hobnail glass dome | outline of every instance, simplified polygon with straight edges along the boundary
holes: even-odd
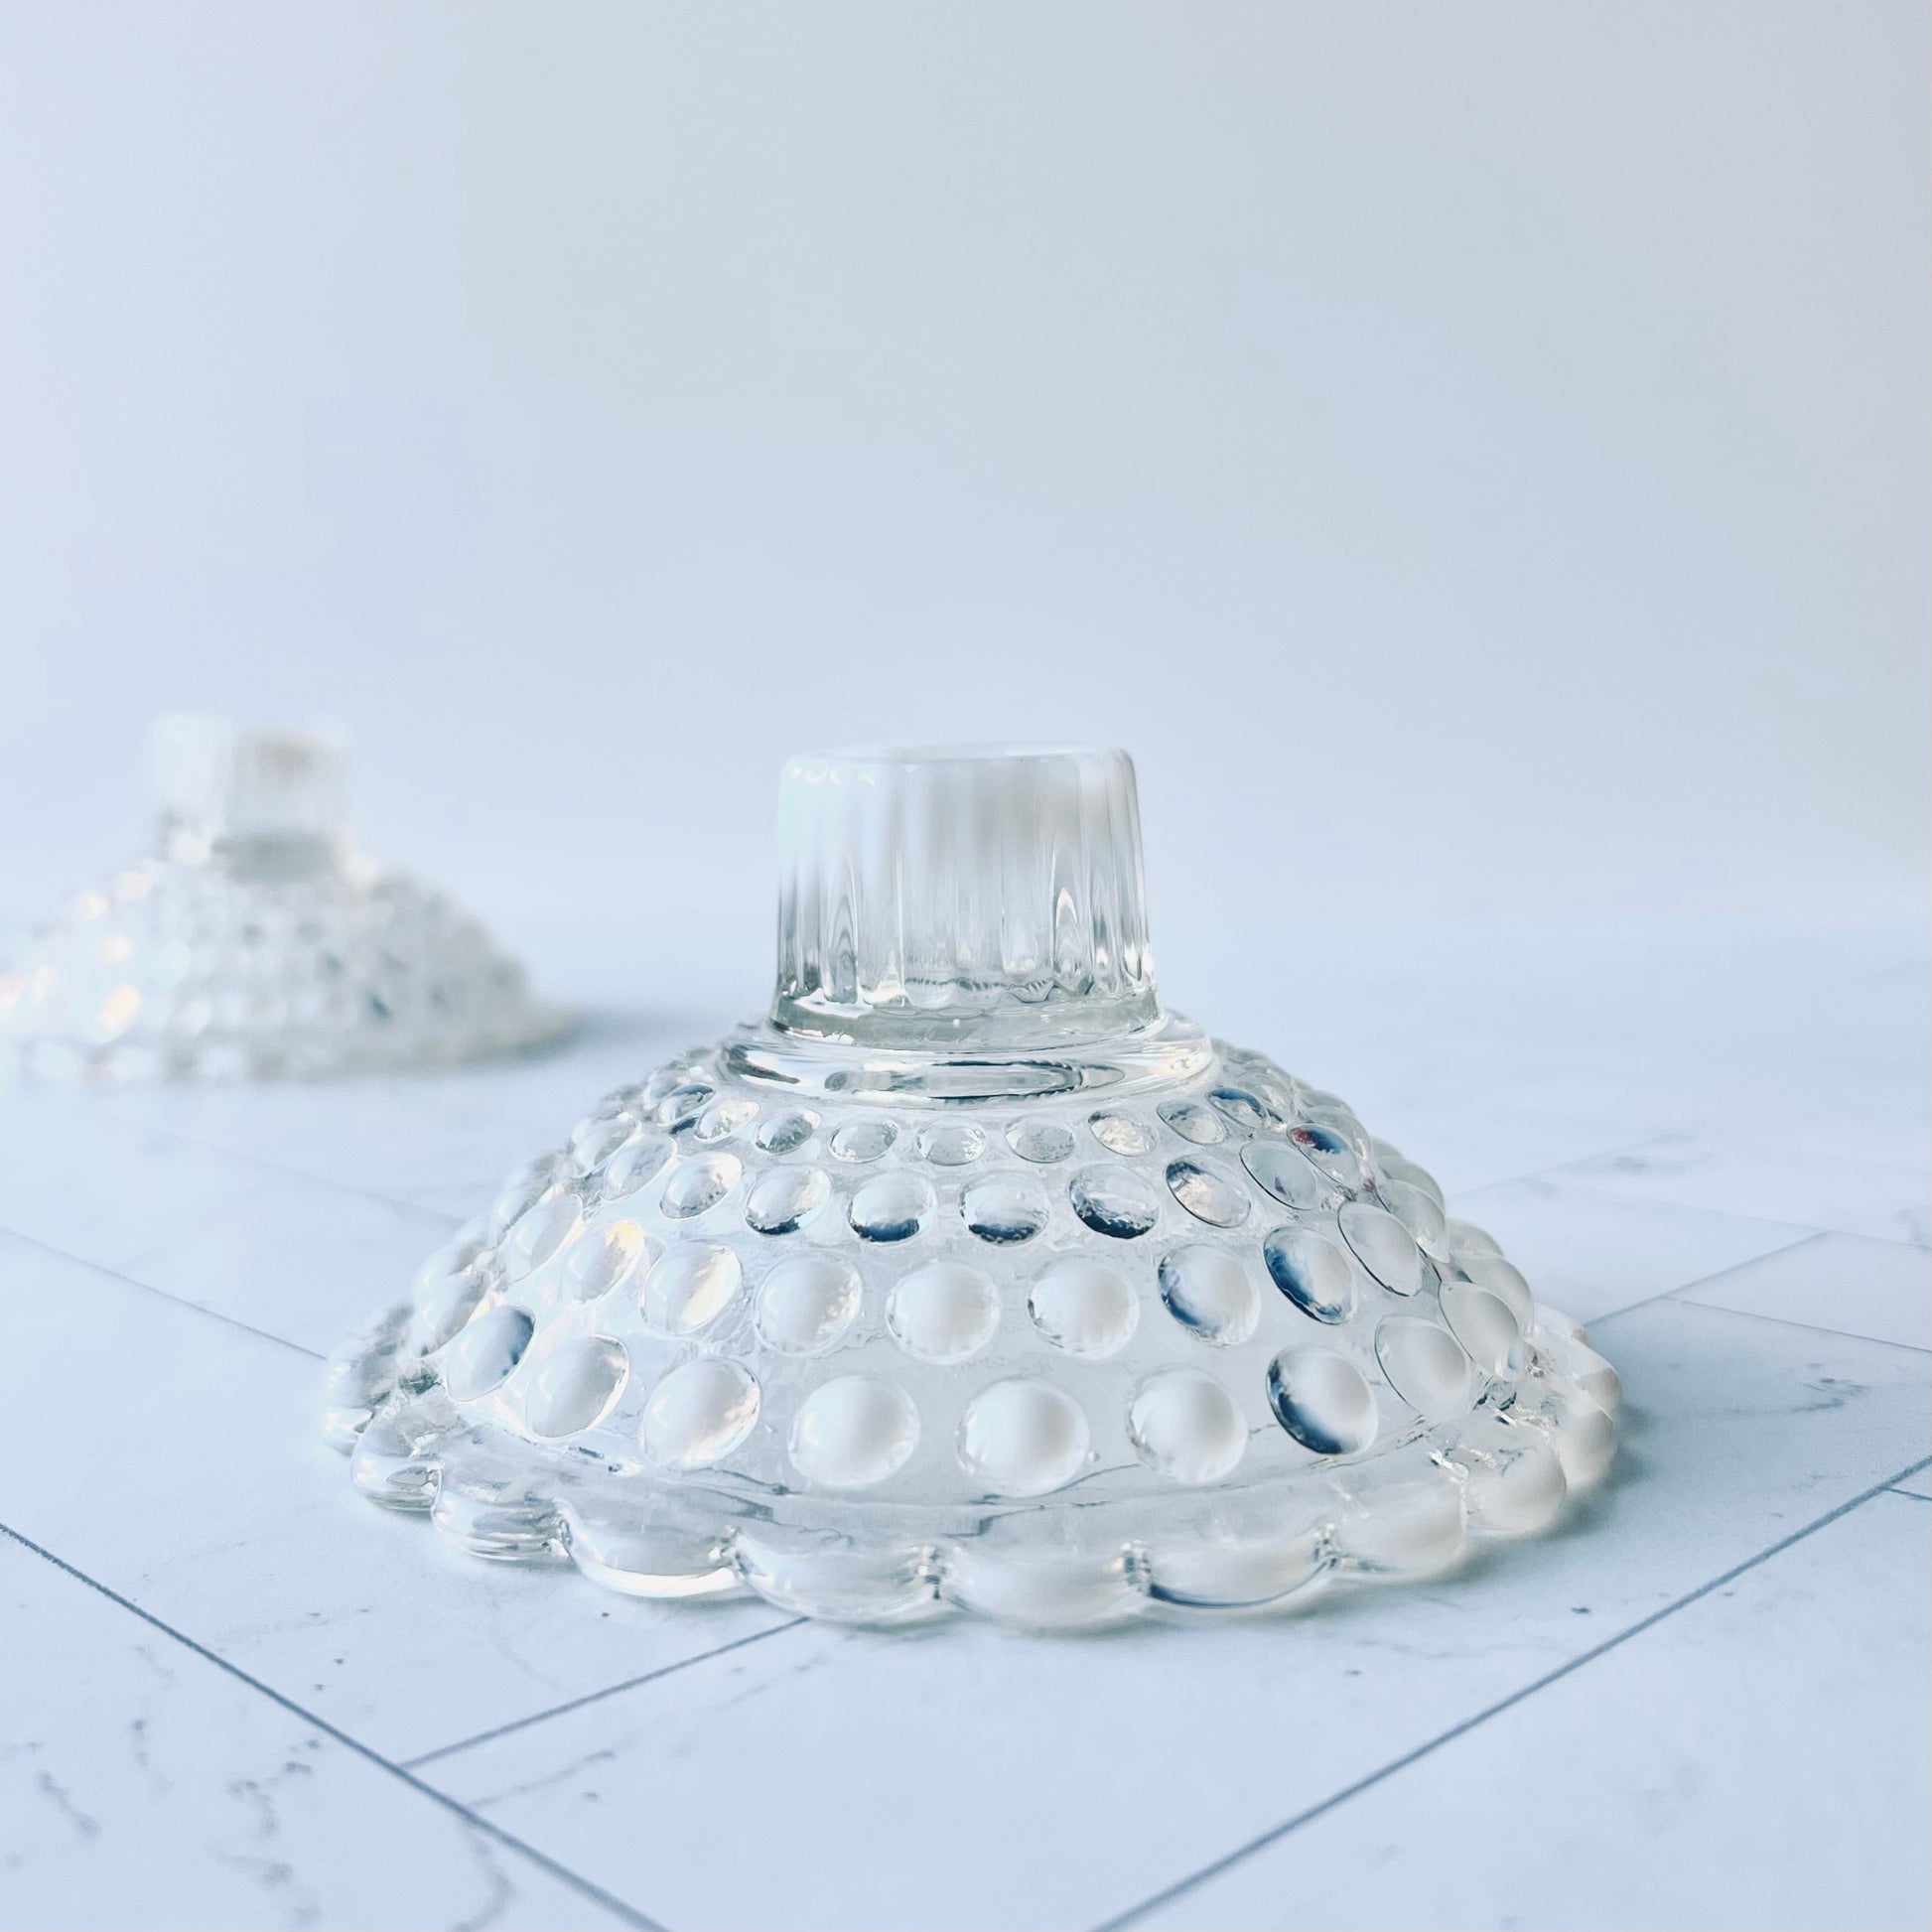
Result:
[[[0,979],[0,1053],[28,1076],[105,1081],[321,1076],[454,1061],[534,1044],[563,1031],[565,1016],[532,1000],[520,967],[497,949],[475,921],[409,878],[380,871],[355,848],[345,827],[342,747],[328,735],[237,728],[217,719],[174,716],[156,725],[152,750],[160,818],[153,850],[101,885],[78,893]]]
[[[1539,1530],[1610,1463],[1617,1380],[1572,1321],[1545,1309],[1481,1230],[1447,1217],[1439,1185],[1335,1098],[1159,1007],[1146,937],[1134,770],[1123,753],[937,751],[796,759],[783,774],[777,986],[770,1013],[606,1096],[422,1269],[411,1296],[333,1368],[328,1426],[361,1490],[485,1557],[570,1561],[604,1585],[646,1597],[753,1591],[789,1610],[888,1623],[961,1608],[1035,1626],[1257,1608],[1301,1599],[1329,1580],[1426,1576],[1453,1562],[1470,1540]]]

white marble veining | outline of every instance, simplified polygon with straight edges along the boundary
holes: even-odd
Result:
[[[1582,1161],[1561,1172],[1611,1192],[1782,1221],[1932,1248],[1932,1216],[1925,1204],[1925,1170],[1858,1157],[1841,1142],[1747,1148],[1715,1142],[1707,1136],[1669,1133],[1627,1149]]]
[[[1927,1873],[1923,1563],[1929,1533],[1924,936],[1916,932],[1479,928],[1434,934],[1194,933],[1164,952],[1164,981],[1196,1013],[1345,1094],[1500,1237],[1548,1300],[1588,1320],[1630,1393],[1625,1452],[1612,1483],[1550,1541],[1502,1551],[1426,1588],[1348,1597],[1283,1620],[1051,1641],[959,1624],[892,1636],[795,1623],[759,1604],[649,1607],[553,1574],[479,1564],[357,1499],[314,1433],[319,1351],[392,1296],[425,1247],[609,1087],[736,1016],[696,951],[662,950],[656,1014],[595,1023],[562,1053],[406,1082],[102,1095],[0,1091],[0,1927],[575,1925],[771,1926],[1871,1925],[1922,1923]],[[633,977],[631,941],[594,954],[577,934],[546,977],[595,1001]]]
[[[7,1637],[0,1654],[0,1902],[5,1924],[55,1932],[135,1925],[211,1932],[271,1925],[413,1929],[432,1924],[551,1932],[636,1922],[585,1886],[231,1674],[171,1633],[137,1616],[13,1538],[0,1535],[0,1607]]]
[[[1830,1521],[1521,1701],[1290,1829],[1254,1855],[1178,1892],[1134,1921],[1146,1927],[1376,1928],[1422,1924],[1594,1928],[1837,1926],[1910,1932],[1932,1920],[1932,1875],[1909,1849],[1922,1843],[1932,1792],[1923,1726],[1932,1692],[1925,1573],[1932,1550],[1932,1509],[1889,1493]],[[1458,1856],[1431,1855],[1418,1844],[1422,1818],[1432,1845],[1460,1847]],[[1830,1705],[1836,1749],[1819,1736],[1820,1702]]]
[[[299,1350],[0,1236],[0,1268],[12,1289],[15,1360],[46,1364],[56,1372],[12,1376],[0,1412],[0,1520],[321,1717],[396,1759],[411,1757],[782,1624],[783,1616],[759,1602],[657,1607],[596,1589],[567,1567],[556,1574],[461,1560],[418,1522],[377,1510],[350,1491],[342,1459],[319,1440],[320,1363]],[[72,1431],[74,1387],[58,1368],[90,1362],[87,1430]]]

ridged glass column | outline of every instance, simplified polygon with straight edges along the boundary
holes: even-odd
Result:
[[[789,1031],[836,1039],[896,1045],[1046,1043],[1096,1039],[1146,1026],[1158,1012],[1147,932],[1137,799],[1132,764],[1119,751],[941,749],[793,759],[780,788],[777,981],[772,1018]]]

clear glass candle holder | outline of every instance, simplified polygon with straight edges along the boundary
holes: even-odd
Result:
[[[1147,938],[1134,770],[1121,752],[945,749],[795,759],[782,779],[777,978],[770,1013],[606,1096],[425,1266],[410,1296],[332,1368],[328,1429],[366,1496],[415,1511],[479,1556],[571,1563],[614,1589],[662,1598],[752,1591],[792,1611],[888,1624],[961,1609],[1035,1627],[1265,1609],[1341,1582],[1435,1575],[1478,1539],[1539,1531],[1612,1460],[1617,1379],[1572,1321],[1544,1308],[1486,1233],[1449,1217],[1430,1173],[1366,1132],[1346,1104],[1161,1007]]]
[[[0,980],[0,1053],[16,1073],[118,1084],[135,1080],[311,1077],[444,1063],[534,1045],[563,1032],[568,1017],[532,999],[523,973],[469,916],[407,877],[381,871],[357,849],[345,825],[343,747],[331,734],[238,728],[216,718],[164,718],[152,737],[158,823],[152,850],[103,883],[78,893]]]

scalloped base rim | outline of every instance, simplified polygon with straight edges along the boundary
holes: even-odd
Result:
[[[552,1449],[474,1428],[407,1351],[411,1306],[403,1303],[332,1365],[325,1436],[350,1457],[354,1486],[384,1507],[427,1512],[437,1531],[469,1554],[499,1561],[574,1565],[596,1583],[631,1596],[670,1599],[757,1595],[784,1610],[855,1623],[896,1625],[961,1611],[1028,1628],[1089,1629],[1144,1615],[1190,1618],[1296,1609],[1335,1585],[1424,1579],[1449,1571],[1474,1543],[1541,1533],[1608,1471],[1616,1451],[1617,1377],[1571,1319],[1541,1309],[1522,1375],[1451,1426],[1419,1428],[1404,1442],[1250,1486],[1053,1511],[992,1503],[968,1512],[869,1505],[792,1491],[774,1495],[646,1483],[579,1450]]]

